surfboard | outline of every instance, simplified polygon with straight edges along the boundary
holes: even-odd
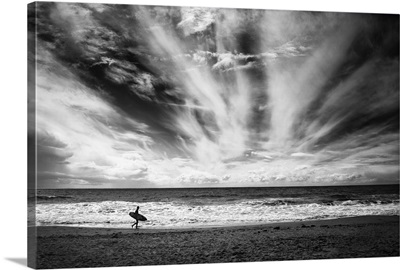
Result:
[[[144,216],[140,214],[134,212],[130,212],[129,215],[133,218],[140,221],[147,221],[147,218]]]

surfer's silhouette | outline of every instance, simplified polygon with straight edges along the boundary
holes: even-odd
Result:
[[[138,226],[139,221],[146,221],[147,219],[146,217],[140,214],[139,213],[139,207],[138,205],[135,212],[130,212],[129,215],[136,220],[136,222],[132,224],[132,229],[136,224],[136,228],[137,230]]]

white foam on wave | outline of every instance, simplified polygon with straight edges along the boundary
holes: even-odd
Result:
[[[83,203],[47,204],[38,204],[36,210],[36,219],[37,225],[61,225],[95,227],[130,227],[134,220],[127,214],[135,209],[136,205],[140,205],[141,213],[147,217],[146,227],[160,228],[173,227],[194,227],[207,226],[238,225],[290,221],[297,221],[315,219],[325,219],[366,215],[399,215],[399,202],[384,204],[351,204],[345,203],[333,205],[326,205],[314,203],[309,204],[281,205],[267,205],[246,201],[233,202],[228,204],[191,205],[175,202],[153,202],[139,203],[120,201],[103,201],[105,202]]]

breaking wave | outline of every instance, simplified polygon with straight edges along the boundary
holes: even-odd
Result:
[[[270,200],[247,200],[199,205],[180,202],[147,202],[143,203],[119,201],[111,201],[84,203],[54,204],[37,204],[36,219],[37,225],[59,225],[97,227],[128,227],[133,221],[128,214],[137,205],[141,205],[142,212],[148,219],[144,226],[154,228],[189,227],[239,225],[263,223],[320,219],[327,219],[365,215],[400,215],[398,199],[385,201],[355,200],[306,203],[302,200],[290,199],[272,199]]]

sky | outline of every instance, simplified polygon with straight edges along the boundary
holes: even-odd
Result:
[[[334,185],[399,183],[399,16],[393,15],[231,9],[60,3],[39,3],[36,7],[37,21],[31,9],[30,27],[29,39],[36,42],[36,51],[29,51],[29,67],[37,72],[28,79],[36,89],[28,94],[28,112],[33,124],[28,129],[29,150],[37,150],[37,165],[30,168],[30,173],[36,173],[38,188],[131,188],[188,187]]]

